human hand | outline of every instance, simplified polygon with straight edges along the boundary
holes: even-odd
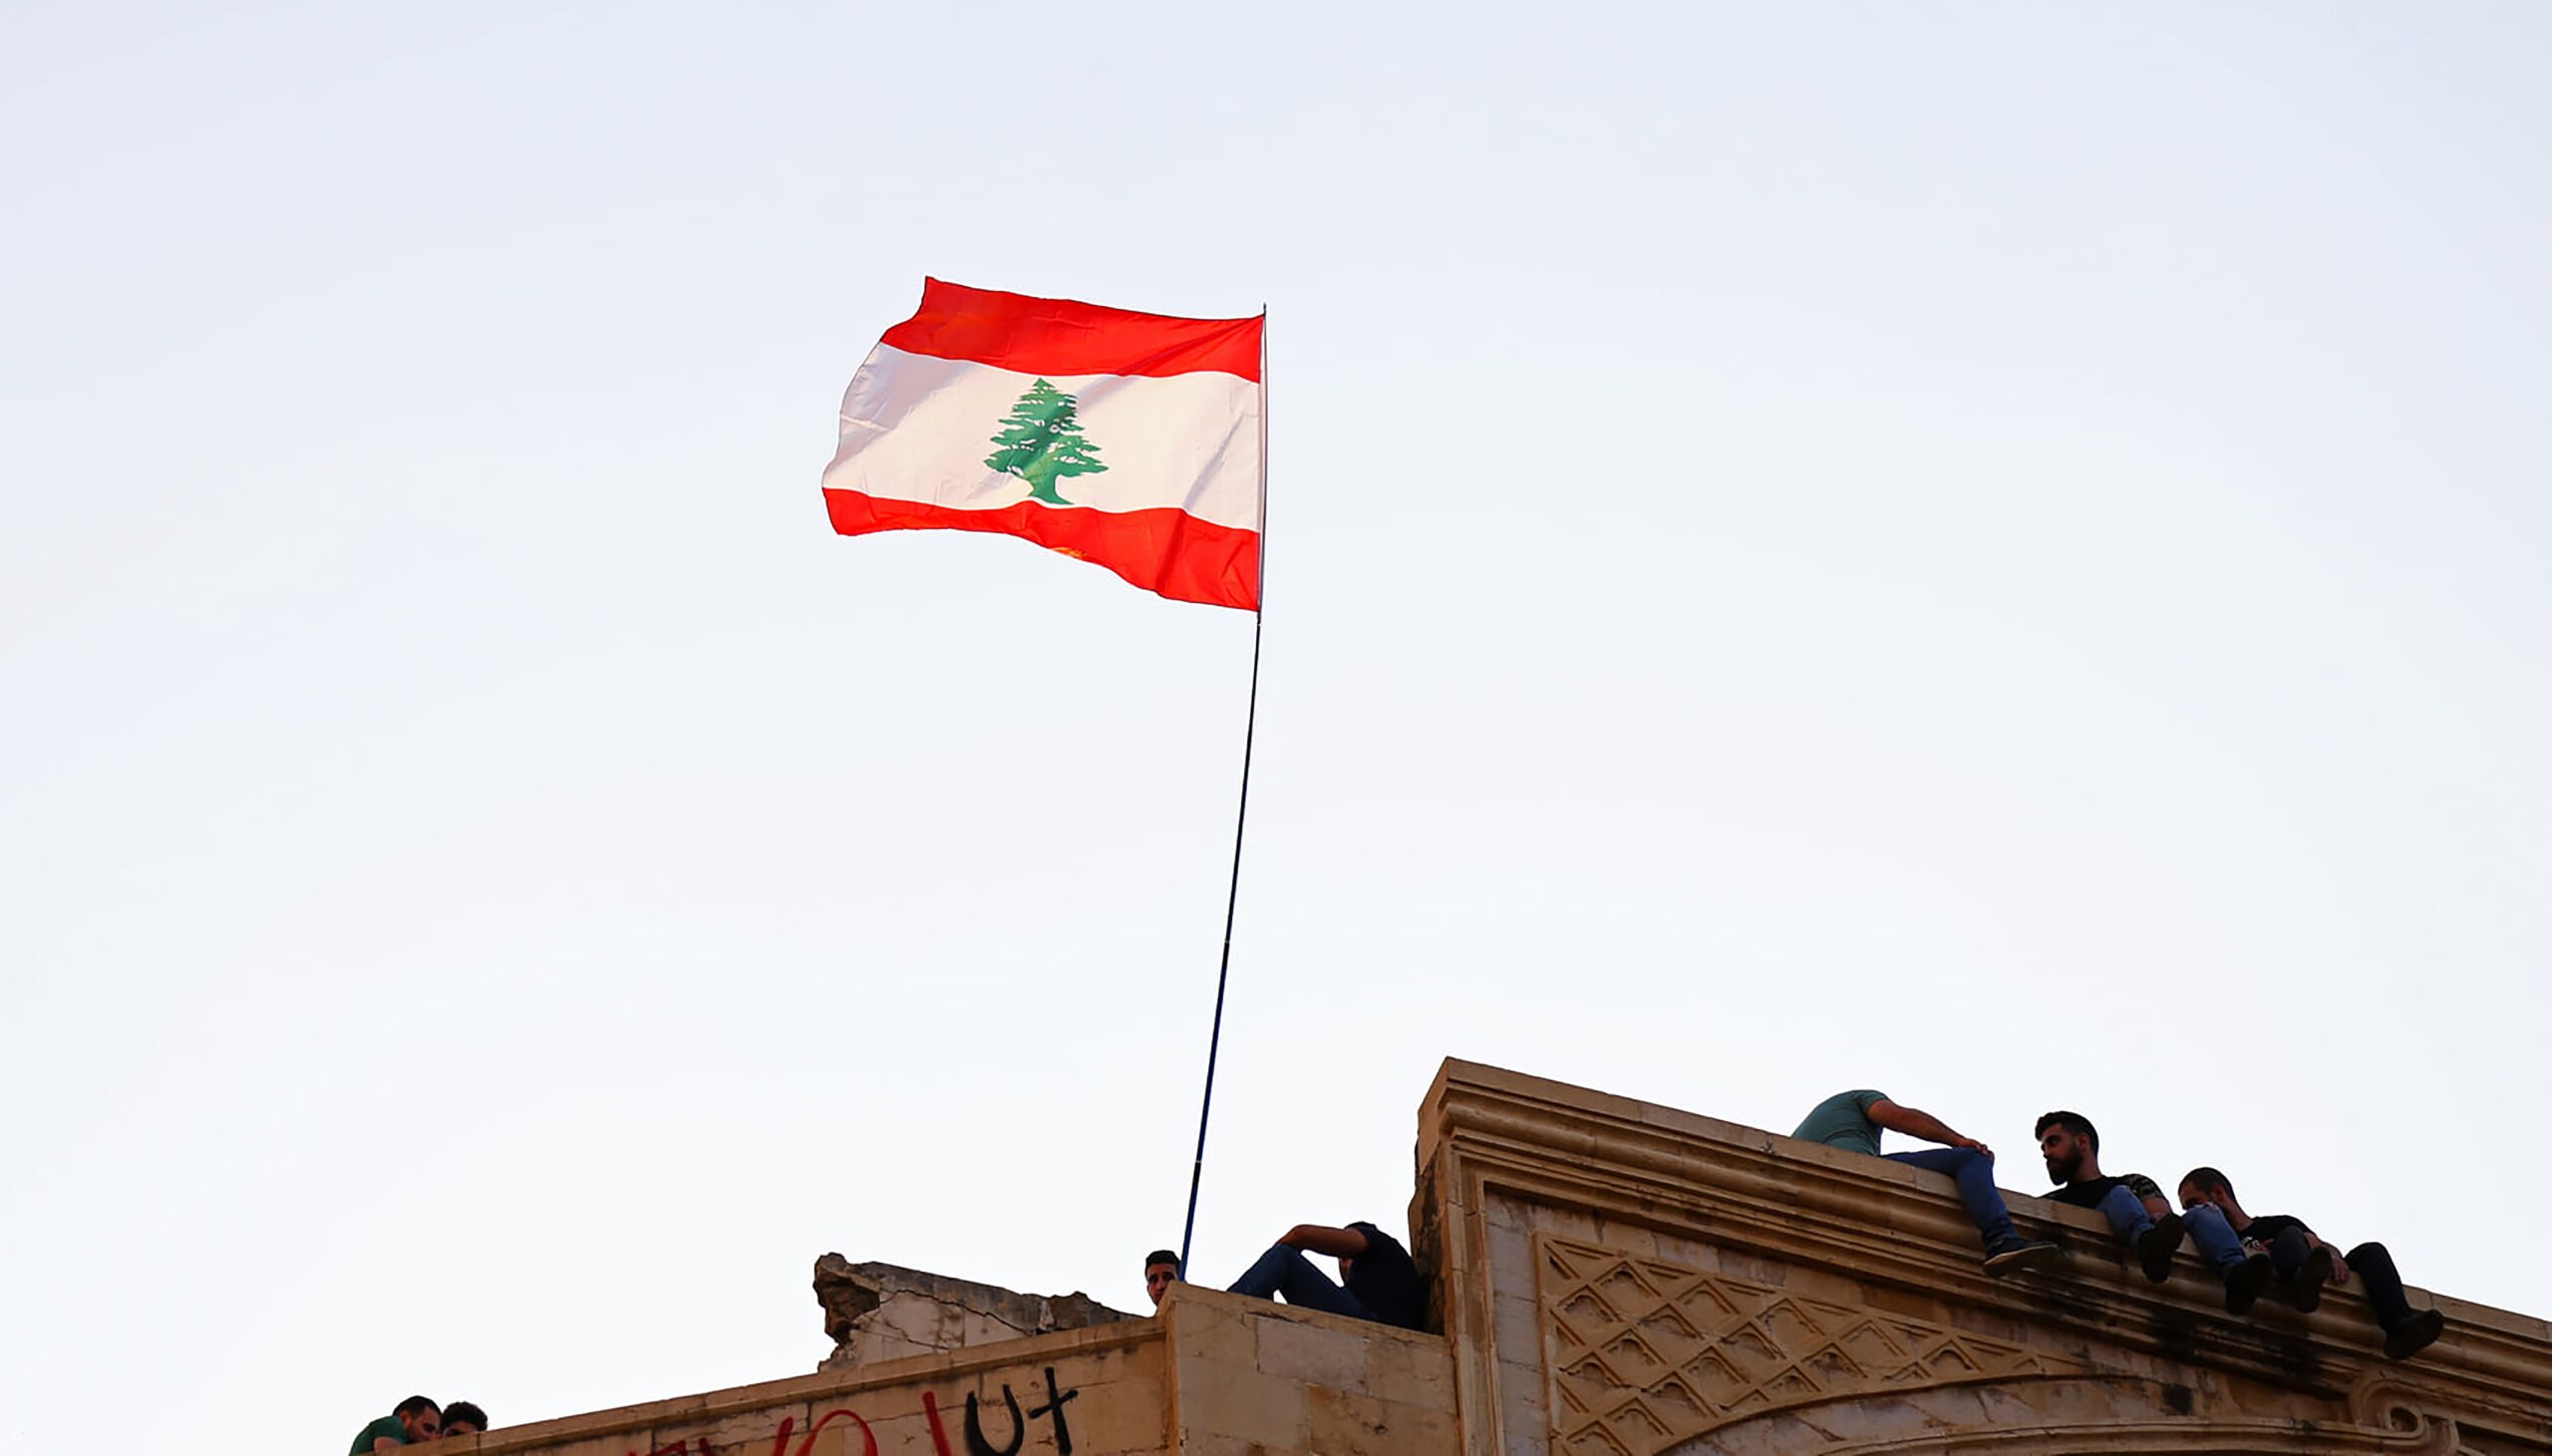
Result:
[[[2334,1251],[2332,1259],[2330,1283],[2335,1286],[2345,1286],[2349,1279],[2350,1273],[2343,1259]]]
[[[1951,1146],[1975,1151],[1990,1161],[1994,1156],[1990,1147],[1981,1141],[1966,1137],[1959,1137],[1952,1142]]]

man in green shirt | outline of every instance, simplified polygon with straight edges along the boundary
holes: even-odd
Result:
[[[1835,1094],[1815,1105],[1791,1136],[1901,1163],[1951,1177],[1985,1244],[1985,1271],[1998,1276],[2054,1262],[2059,1252],[2054,1243],[2024,1240],[2018,1233],[1993,1177],[1993,1153],[1985,1144],[1964,1136],[1927,1112],[1896,1102],[1876,1090],[1862,1089]],[[1881,1128],[1943,1146],[1885,1155],[1878,1153]]]
[[[441,1412],[435,1401],[421,1395],[413,1395],[399,1404],[392,1415],[373,1421],[360,1432],[351,1446],[349,1456],[375,1456],[403,1445],[434,1440],[440,1433]]]

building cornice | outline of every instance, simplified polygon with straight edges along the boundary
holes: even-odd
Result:
[[[1419,1236],[1445,1270],[1443,1314],[1449,1331],[1490,1337],[1483,1305],[1465,1322],[1462,1306],[1508,1291],[1487,1288],[1481,1211],[1498,1195],[1688,1240],[1778,1267],[1844,1269],[1860,1285],[1993,1312],[2027,1324],[2036,1339],[2059,1345],[2130,1349],[2159,1360],[2345,1403],[2355,1391],[2415,1388],[2420,1409],[2552,1436],[2552,1327],[2542,1320],[2454,1299],[2434,1299],[2450,1322],[2448,1337],[2405,1366],[2382,1358],[2364,1298],[2355,1288],[2330,1291],[2311,1316],[2266,1301],[2247,1318],[2223,1311],[2219,1284],[2186,1249],[2169,1284],[2147,1284],[2095,1213],[2013,1193],[2006,1196],[2024,1233],[2057,1241],[2068,1256],[2058,1268],[2002,1281],[1983,1273],[1977,1235],[1946,1179],[1876,1158],[1473,1062],[1446,1060],[1420,1113],[1421,1213],[1440,1226]],[[1475,1362],[1473,1379],[1513,1378]]]

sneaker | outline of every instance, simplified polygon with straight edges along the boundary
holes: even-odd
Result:
[[[2406,1359],[2436,1340],[2442,1332],[2445,1324],[2444,1315],[2434,1308],[2418,1312],[2387,1331],[2384,1348],[2387,1357],[2395,1360]]]
[[[2317,1245],[2308,1254],[2292,1280],[2289,1295],[2293,1308],[2302,1312],[2310,1313],[2318,1309],[2323,1288],[2333,1272],[2334,1255],[2328,1245]]]
[[[2158,1218],[2135,1240],[2133,1247],[2147,1281],[2157,1284],[2166,1282],[2170,1276],[2173,1258],[2184,1238],[2184,1225],[2180,1215],[2166,1212]]]
[[[2228,1313],[2239,1316],[2249,1312],[2274,1276],[2274,1262],[2265,1254],[2251,1253],[2224,1272],[2225,1308]]]
[[[2046,1267],[2057,1262],[2060,1255],[2059,1247],[2051,1242],[2014,1239],[1988,1250],[1983,1268],[1989,1275],[2002,1276],[2028,1269]]]

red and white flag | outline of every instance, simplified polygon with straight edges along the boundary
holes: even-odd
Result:
[[[928,279],[917,315],[889,330],[857,371],[842,401],[838,451],[821,479],[830,521],[842,535],[901,529],[950,528],[1012,534],[1109,568],[1133,584],[1173,599],[1255,610],[1259,604],[1263,491],[1263,317],[1223,320],[1177,318],[979,289]]]

